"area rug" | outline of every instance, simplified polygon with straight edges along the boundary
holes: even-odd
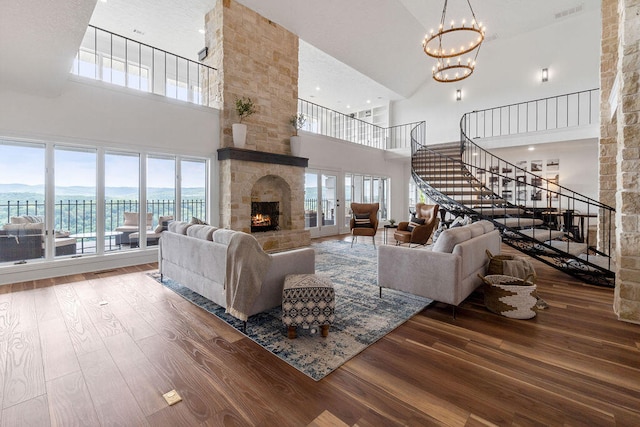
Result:
[[[429,305],[431,300],[384,288],[382,299],[377,284],[377,253],[371,244],[357,243],[351,249],[350,242],[336,240],[323,242],[311,245],[316,251],[316,273],[330,278],[334,285],[336,298],[335,321],[331,327],[328,337],[322,338],[319,332],[298,328],[298,339],[288,339],[286,329],[282,324],[280,306],[249,318],[245,335],[301,372],[318,381]],[[218,317],[242,333],[243,322],[225,313],[223,308],[169,278],[165,278],[161,283],[181,296]],[[154,278],[160,282],[159,274],[153,274]]]

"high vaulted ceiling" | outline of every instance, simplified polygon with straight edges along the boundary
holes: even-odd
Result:
[[[433,63],[422,51],[421,42],[426,32],[438,25],[442,14],[443,0],[243,0],[236,0],[301,37],[299,97],[342,111],[357,110],[367,106],[367,101],[376,105],[411,96],[421,86],[430,82],[430,70]],[[204,37],[198,30],[204,28],[204,15],[213,7],[215,0],[61,0],[54,2],[43,0],[18,1],[0,0],[0,84],[44,89],[46,84],[37,79],[68,71],[72,60],[68,56],[69,46],[77,49],[89,19],[93,25],[194,60],[205,43]],[[491,49],[492,43],[519,33],[545,27],[568,17],[599,8],[600,0],[474,0],[472,4],[476,17],[487,26],[487,41],[481,49]],[[447,19],[471,18],[467,0],[448,0]],[[53,93],[58,84],[47,88]]]

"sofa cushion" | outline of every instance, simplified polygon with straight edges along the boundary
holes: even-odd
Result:
[[[472,238],[485,234],[485,229],[483,225],[478,222],[477,222],[467,226],[471,233],[471,238]]]
[[[425,221],[426,221],[425,218],[417,218],[413,215],[410,221],[407,226],[407,231],[411,232],[416,227],[422,225],[424,225]]]
[[[484,227],[484,232],[485,234],[490,232],[494,230],[495,228],[494,224],[490,221],[486,220],[483,220],[476,222]]]
[[[438,252],[451,253],[457,244],[467,240],[471,239],[471,231],[466,227],[455,227],[457,228],[448,229],[443,231],[438,238],[432,249],[434,252]]]
[[[228,245],[231,239],[231,238],[236,231],[228,229],[218,229],[213,232],[212,239],[214,242],[226,245]]]
[[[214,241],[212,236],[214,232],[218,228],[212,226],[199,224],[195,224],[190,226],[187,230],[186,234],[189,236],[200,239],[205,240]]]
[[[43,223],[44,221],[44,217],[42,216],[22,215],[20,216],[12,216],[10,219],[10,223],[13,224],[20,224],[39,223]]]
[[[139,213],[137,212],[124,212],[124,224],[122,225],[129,226],[138,226],[139,224]],[[151,226],[153,219],[153,213],[148,211],[147,216],[147,226]]]
[[[179,234],[186,235],[187,230],[192,224],[186,222],[178,221],[173,221],[169,223],[168,228],[169,231]]]
[[[39,222],[37,223],[28,223],[6,224],[2,227],[10,233],[8,234],[44,234],[44,223]]]
[[[370,213],[365,213],[357,214],[359,213],[354,213],[354,227],[361,228],[371,228],[372,226],[370,218]]]

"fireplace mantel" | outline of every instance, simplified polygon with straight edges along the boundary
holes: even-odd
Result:
[[[248,161],[273,164],[301,167],[305,168],[308,167],[308,158],[258,151],[233,147],[227,147],[218,149],[218,161],[229,160],[235,160]]]

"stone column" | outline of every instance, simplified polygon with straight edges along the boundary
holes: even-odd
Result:
[[[599,201],[614,208],[616,203],[615,195],[617,187],[617,129],[616,116],[611,117],[610,98],[617,72],[618,52],[618,0],[603,0],[601,8],[602,18],[601,60],[600,73],[600,87],[601,91],[600,108],[599,170]],[[613,256],[615,245],[615,218],[606,218],[601,212],[599,217],[598,238],[598,248],[605,253],[609,253],[608,242],[612,241],[611,255]],[[612,224],[614,228],[610,230]]]
[[[616,257],[617,267],[614,309],[620,320],[640,323],[640,0],[618,0],[618,54],[617,69],[619,85],[618,104],[616,115],[617,123],[617,179],[616,202]]]
[[[236,98],[251,98],[258,111],[243,121],[248,127],[246,149],[278,155],[290,155],[289,139],[293,131],[288,119],[297,113],[298,93],[298,36],[233,0],[217,0],[215,7],[205,16],[206,36],[206,46],[210,49],[206,64],[217,69],[214,93],[220,93],[221,122],[220,148],[233,147],[232,136],[232,124],[239,121],[235,108]],[[251,201],[279,201],[275,200],[259,200],[261,196],[281,194],[279,202],[282,213],[280,228],[277,232],[259,233],[255,234],[265,250],[280,250],[309,245],[310,233],[304,226],[304,167],[295,166],[291,163],[274,163],[244,160],[231,156],[219,161],[220,189],[220,226],[249,233],[251,229]],[[265,188],[266,183],[281,183],[272,188]],[[223,151],[243,154],[241,150],[228,149]]]
[[[247,97],[253,100],[257,108],[257,113],[244,120],[248,127],[247,140],[247,148],[267,152],[290,155],[289,138],[293,133],[288,118],[297,113],[298,87],[298,52],[299,40],[297,36],[286,29],[233,0],[218,0],[214,8],[205,17],[207,45],[211,52],[206,60],[206,64],[218,69],[219,83],[222,87],[221,147],[232,147],[231,125],[239,121],[234,107],[236,98]]]

